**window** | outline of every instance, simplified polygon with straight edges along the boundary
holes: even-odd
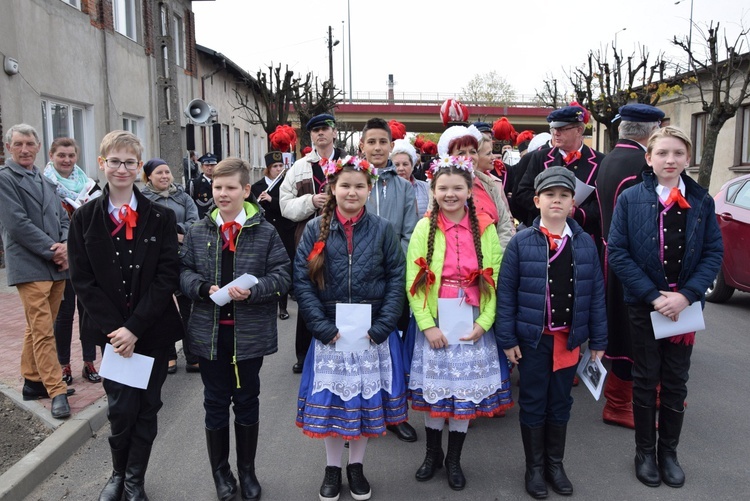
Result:
[[[750,208],[750,182],[745,182],[743,186],[741,187],[733,201],[733,204],[748,209]]]
[[[127,115],[123,115],[122,122],[122,129],[130,132],[139,137],[141,137],[141,132],[142,128],[141,123],[142,119],[134,116]]]
[[[692,133],[693,153],[693,157],[691,161],[692,165],[696,166],[700,164],[703,151],[703,146],[706,129],[706,125],[708,118],[708,114],[704,113],[698,114],[692,116]]]
[[[238,128],[234,128],[234,156],[241,158],[241,145],[240,140],[241,136],[240,131]]]
[[[116,31],[136,41],[136,0],[113,0],[114,27]]]
[[[184,27],[182,19],[180,16],[174,15],[172,25],[172,35],[174,47],[175,59],[175,64],[182,67],[184,63],[184,45],[183,41]]]
[[[736,142],[740,155],[738,164],[750,164],[750,106],[745,106],[740,108],[736,121],[738,129],[738,141]]]
[[[256,168],[260,167],[264,162],[261,162],[261,147],[260,143],[261,139],[259,138],[257,134],[253,134],[253,152],[252,156],[251,165]]]
[[[222,159],[228,158],[230,155],[230,145],[229,126],[222,124],[221,127],[222,151]]]
[[[246,131],[244,133],[244,142],[245,160],[249,162],[251,161],[250,154],[251,150],[250,133]]]
[[[80,0],[62,0],[63,2],[72,6],[78,9],[80,9]]]
[[[41,105],[43,128],[42,132],[45,155],[47,154],[52,142],[56,139],[62,137],[71,137],[77,141],[79,148],[79,154],[78,165],[85,168],[87,163],[86,156],[87,148],[93,147],[87,143],[86,122],[89,111],[84,106],[61,102],[57,100],[42,100]]]

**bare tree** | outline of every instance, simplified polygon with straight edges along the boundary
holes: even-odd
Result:
[[[325,80],[320,85],[317,77],[313,78],[308,73],[308,78],[299,88],[294,103],[294,108],[298,115],[300,124],[304,125],[314,116],[326,113],[333,114],[336,107],[341,97],[342,93],[334,88],[329,80]],[[304,134],[300,136],[301,145],[305,146],[311,145],[309,135]]]
[[[495,71],[481,74],[476,74],[461,91],[461,100],[468,102],[481,103],[488,106],[502,106],[511,103],[515,98],[515,91],[509,83]]]
[[[565,93],[565,89],[561,92],[558,86],[558,80],[553,76],[548,74],[548,75],[543,82],[544,88],[540,91],[535,89],[535,98],[541,106],[545,106],[553,108],[557,108],[566,101],[564,97]]]
[[[614,45],[590,51],[584,64],[564,73],[573,90],[573,98],[590,111],[593,118],[606,129],[606,141],[602,150],[607,153],[618,140],[618,128],[612,124],[621,106],[634,102],[656,105],[661,96],[679,91],[680,87],[675,79],[667,74],[668,64],[661,52],[652,61],[648,48],[641,46],[637,51],[627,57]],[[550,94],[557,95],[553,82],[545,81],[545,90],[540,97],[549,99]]]
[[[685,51],[688,57],[689,73],[692,77],[692,81],[697,88],[703,111],[707,114],[706,130],[703,139],[699,170],[698,183],[705,188],[709,187],[712,173],[718,135],[725,123],[736,114],[742,103],[750,97],[750,52],[741,53],[748,49],[747,40],[749,30],[743,27],[734,42],[730,44],[725,32],[719,41],[719,22],[714,28],[713,21],[708,25],[706,32],[697,27],[700,35],[706,43],[704,57],[697,57],[689,39],[674,37],[672,43]]]

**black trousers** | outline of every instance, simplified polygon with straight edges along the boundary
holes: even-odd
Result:
[[[71,281],[68,278],[65,283],[65,288],[62,301],[59,308],[57,316],[54,323],[54,333],[56,344],[58,360],[61,365],[66,365],[70,363],[70,358],[72,335],[75,311],[77,306],[79,313],[79,323],[82,306],[76,297]],[[92,362],[96,360],[96,344],[89,341],[85,341],[81,338],[82,354],[83,361]],[[79,326],[79,340],[80,338],[80,324]]]
[[[529,345],[520,345],[522,357],[518,365],[520,381],[520,388],[518,401],[520,408],[519,417],[521,424],[533,428],[541,426],[548,421],[559,425],[566,424],[569,420],[573,399],[571,395],[571,391],[576,369],[576,365],[553,372],[553,335],[542,335],[536,349]]]
[[[655,339],[649,313],[654,312],[652,305],[629,305],[632,346],[634,360],[633,367],[633,403],[646,407],[656,407],[656,387],[661,383],[660,402],[671,409],[682,410],[687,394],[687,385],[692,346],[673,343],[668,338],[659,340]]]
[[[298,363],[304,363],[305,358],[312,342],[312,334],[307,327],[305,322],[301,314],[297,314],[297,319],[295,340],[295,350]]]
[[[259,373],[263,363],[263,357],[249,359],[237,361],[236,368],[232,363],[234,351],[234,327],[221,325],[219,329],[217,348],[217,360],[210,360],[200,357],[201,376],[204,386],[204,396],[205,424],[206,428],[215,430],[223,428],[229,425],[229,408],[233,403],[233,410],[236,422],[243,425],[253,425],[259,421],[259,404],[260,382]]]
[[[168,347],[140,353],[155,358],[147,388],[143,390],[135,388],[107,379],[103,379],[103,386],[108,398],[108,417],[111,427],[111,434],[109,441],[111,448],[117,450],[128,449],[133,445],[141,447],[152,445],[157,435],[157,414],[162,406],[161,395],[161,390],[167,375],[168,357]]]

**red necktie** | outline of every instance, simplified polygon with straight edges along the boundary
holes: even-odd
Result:
[[[222,250],[226,249],[228,247],[231,252],[235,252],[236,248],[236,244],[235,241],[241,227],[241,225],[235,221],[230,221],[232,222],[223,223],[221,227],[222,237],[224,240],[224,244]]]
[[[118,214],[121,224],[125,223],[126,235],[126,240],[133,240],[133,229],[136,227],[138,216],[137,212],[130,207],[129,205],[125,204],[119,210]]]
[[[562,240],[562,236],[550,233],[545,227],[540,226],[539,228],[542,233],[547,237],[549,243],[550,249],[554,251],[558,248],[558,244],[556,240]]]
[[[665,206],[668,206],[673,203],[677,201],[678,206],[683,209],[689,209],[691,206],[685,198],[681,193],[678,187],[673,187],[670,192],[669,196],[665,202]]]
[[[564,164],[568,165],[576,161],[581,158],[581,152],[577,150],[578,151],[571,152],[566,155],[564,159]]]

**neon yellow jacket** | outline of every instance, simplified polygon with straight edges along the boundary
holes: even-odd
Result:
[[[422,331],[435,326],[435,318],[437,318],[437,302],[445,256],[446,246],[444,233],[438,228],[435,234],[433,255],[430,269],[435,275],[435,282],[430,288],[425,307],[425,287],[420,287],[413,296],[409,291],[421,268],[414,262],[421,257],[426,258],[430,225],[429,217],[424,217],[417,224],[411,237],[408,249],[406,262],[406,289],[409,302],[418,326]],[[484,268],[491,268],[493,280],[497,283],[499,271],[503,253],[494,224],[482,228],[481,243]],[[490,295],[481,295],[480,304],[480,314],[476,320],[477,324],[487,331],[493,326],[496,313],[496,291],[493,287]]]

